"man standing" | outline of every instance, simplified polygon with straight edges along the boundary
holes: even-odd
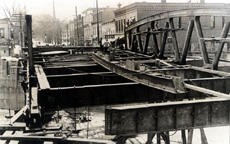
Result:
[[[103,44],[105,52],[107,52],[108,48],[109,48],[110,44],[108,41],[108,39],[105,40],[107,41]]]

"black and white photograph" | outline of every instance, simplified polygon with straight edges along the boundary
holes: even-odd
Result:
[[[0,144],[230,144],[230,1],[226,0],[0,0]]]

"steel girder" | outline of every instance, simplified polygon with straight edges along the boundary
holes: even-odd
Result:
[[[145,105],[128,106],[106,109],[105,114],[105,133],[109,135],[129,135],[141,133],[156,133],[168,131],[173,131],[194,128],[198,128],[220,126],[225,126],[230,124],[230,101],[225,99],[207,99],[205,100],[196,100],[176,102],[160,103],[151,104]]]

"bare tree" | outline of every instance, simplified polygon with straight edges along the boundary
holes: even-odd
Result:
[[[12,19],[14,14],[18,14],[23,13],[21,14],[26,14],[27,10],[26,9],[26,5],[21,3],[21,2],[16,0],[7,0],[9,4],[9,1],[10,1],[10,5],[7,5],[5,0],[3,0],[3,1],[0,5],[0,7],[5,17],[9,19],[12,26],[13,26],[13,22]]]
[[[61,29],[63,24],[61,23],[59,19],[55,19],[50,15],[38,15],[33,17],[33,30],[34,38],[39,41],[42,41],[48,43],[55,43],[60,44],[61,33]]]
[[[11,37],[14,42],[14,44],[21,44],[19,45],[24,46],[25,42],[24,29],[23,30],[24,25],[24,21],[23,23],[24,17],[27,11],[26,9],[26,5],[21,2],[23,1],[13,0],[7,0],[8,4],[7,6],[6,0],[2,0],[2,2],[0,4],[0,11],[1,9],[4,15],[6,19],[7,18],[10,24],[11,33],[12,37]],[[15,20],[17,21],[14,21]]]

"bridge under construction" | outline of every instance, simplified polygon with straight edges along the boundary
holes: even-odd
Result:
[[[179,10],[161,13],[140,20],[125,28],[125,49],[114,48],[107,51],[102,50],[98,47],[44,47],[32,48],[32,30],[31,25],[32,19],[31,15],[26,16],[27,27],[28,47],[23,49],[25,54],[24,69],[21,73],[26,77],[23,85],[26,98],[25,106],[10,119],[10,124],[7,123],[0,125],[1,134],[0,139],[6,143],[68,143],[116,143],[120,144],[127,143],[127,139],[133,139],[133,143],[142,143],[151,144],[155,136],[158,144],[162,143],[171,144],[170,132],[181,131],[181,140],[183,144],[192,144],[193,129],[200,129],[202,144],[208,144],[208,138],[205,134],[204,128],[210,127],[229,126],[230,122],[230,70],[230,61],[222,60],[221,56],[225,44],[230,42],[228,35],[230,27],[230,21],[227,21],[230,16],[230,9],[191,9],[187,10]],[[219,37],[204,37],[201,21],[203,17],[222,17],[226,19]],[[74,129],[63,128],[60,119],[61,111],[68,109],[73,121]],[[200,49],[199,56],[193,56],[193,52],[189,50],[194,30]],[[174,19],[187,18],[188,27],[182,28],[176,28]],[[217,43],[217,51],[211,58],[206,46],[210,42]],[[174,52],[168,53],[165,48],[168,42],[167,38],[170,33]],[[178,46],[177,32],[183,32],[185,35],[183,47]],[[98,111],[103,112],[103,120],[92,123],[100,118]],[[145,140],[137,137],[141,134],[148,134]],[[159,22],[163,23],[164,27],[156,26]],[[96,113],[91,114],[89,108]],[[148,46],[151,41],[153,47]],[[83,109],[82,113],[78,112]]]

